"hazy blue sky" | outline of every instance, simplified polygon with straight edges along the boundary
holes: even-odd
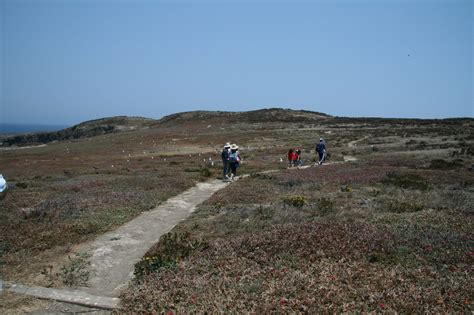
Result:
[[[0,62],[0,122],[60,124],[71,124],[98,117],[118,115],[137,115],[157,118],[169,113],[199,109],[240,111],[268,107],[284,107],[313,110],[341,116],[365,116],[438,118],[473,115],[473,1],[452,0],[294,1],[160,1],[64,0],[50,1],[0,0],[1,49]]]

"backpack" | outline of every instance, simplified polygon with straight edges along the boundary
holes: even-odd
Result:
[[[318,143],[316,147],[316,151],[321,154],[325,151],[325,144],[323,143]]]
[[[229,158],[229,154],[228,150],[224,149],[221,154],[221,157],[223,161],[227,161]]]
[[[239,157],[237,152],[233,152],[235,153],[231,153],[229,157],[229,161],[232,162],[239,162]]]

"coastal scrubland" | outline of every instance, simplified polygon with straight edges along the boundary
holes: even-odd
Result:
[[[27,147],[4,146],[0,152],[1,172],[10,184],[9,193],[0,203],[0,270],[5,280],[54,287],[82,284],[73,281],[70,255],[76,246],[127,221],[201,181],[221,176],[219,151],[225,142],[239,143],[244,162],[238,172],[249,175],[218,192],[156,244],[135,267],[136,279],[122,295],[123,310],[134,312],[310,312],[323,311],[470,312],[473,307],[472,296],[474,173],[473,119],[415,120],[331,117],[320,113],[271,109],[244,113],[204,112],[176,114],[157,121],[147,121],[146,126],[93,136],[46,143],[26,143]],[[329,153],[327,164],[303,169],[286,169],[285,156],[288,148],[302,148],[304,165],[314,165],[314,144],[321,136],[326,140]],[[14,306],[1,302],[5,310]]]

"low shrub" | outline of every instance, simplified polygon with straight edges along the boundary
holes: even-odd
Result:
[[[410,260],[412,252],[412,249],[406,246],[400,245],[399,247],[389,251],[384,252],[379,250],[379,252],[375,251],[369,254],[367,258],[369,263],[377,263],[387,265],[401,264],[406,266],[413,262]]]
[[[253,178],[265,180],[273,180],[276,178],[270,174],[260,173],[252,173],[251,172],[250,177]]]
[[[284,198],[283,202],[288,205],[300,208],[304,206],[307,202],[304,196],[289,196]]]
[[[140,280],[146,274],[157,272],[162,268],[173,267],[181,260],[187,257],[196,250],[205,248],[208,243],[191,239],[189,231],[184,233],[169,233],[165,234],[157,245],[157,247],[149,251],[135,266],[134,274],[137,280]]]
[[[25,189],[29,186],[28,185],[26,182],[18,182],[15,186],[20,188]]]
[[[456,161],[448,161],[441,159],[433,159],[435,160],[431,160],[430,165],[427,167],[430,169],[447,170],[449,170],[461,168],[464,166],[462,164]]]
[[[68,256],[69,261],[67,265],[62,266],[57,274],[63,283],[68,286],[78,286],[85,285],[89,279],[90,273],[88,269],[90,262],[88,261],[89,255],[82,253],[76,253],[74,257]]]
[[[298,186],[303,184],[303,181],[299,180],[290,180],[292,179],[282,182],[278,183],[284,186],[288,187],[292,188],[290,187]]]
[[[423,210],[424,206],[422,203],[414,201],[403,201],[393,200],[388,203],[387,208],[388,212],[400,213],[413,212],[417,212]]]
[[[353,188],[349,185],[345,185],[341,187],[340,190],[342,192],[352,192],[353,190]]]
[[[333,211],[335,203],[334,200],[330,199],[331,198],[321,197],[323,198],[319,198],[318,201],[317,206],[318,204],[318,208],[322,213],[323,214],[327,214]]]
[[[271,219],[274,213],[274,209],[273,209],[269,207],[264,207],[261,205],[257,208],[256,212],[257,216],[260,220],[266,220]]]
[[[206,177],[210,177],[212,174],[211,170],[209,168],[205,167],[203,167],[202,169],[201,167],[200,174],[201,176]]]
[[[417,174],[413,174],[409,173],[406,174],[394,172],[388,172],[382,182],[387,185],[391,185],[406,189],[411,189],[426,190],[430,187],[427,182],[424,178]]]
[[[154,256],[144,256],[135,266],[134,274],[137,279],[138,280],[147,274],[155,272],[162,268],[175,266],[175,264],[179,262],[179,258],[169,259],[169,257],[165,257],[160,255],[156,255]]]

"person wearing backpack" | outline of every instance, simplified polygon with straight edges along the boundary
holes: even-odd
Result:
[[[222,151],[221,156],[223,163],[223,179],[225,180],[229,179],[230,162],[229,159],[231,151],[230,149],[231,147],[229,143],[226,143]]]
[[[229,159],[231,171],[230,179],[233,181],[237,174],[237,168],[240,167],[241,159],[239,151],[239,147],[235,144],[232,144],[230,148],[231,150],[229,157]]]
[[[319,142],[316,146],[316,152],[318,153],[319,159],[317,164],[320,165],[322,165],[326,158],[326,147],[323,139],[321,137],[319,141]]]
[[[296,149],[295,151],[296,157],[295,162],[295,166],[299,167],[300,166],[304,163],[303,162],[301,158],[302,151],[300,150],[302,149]]]

